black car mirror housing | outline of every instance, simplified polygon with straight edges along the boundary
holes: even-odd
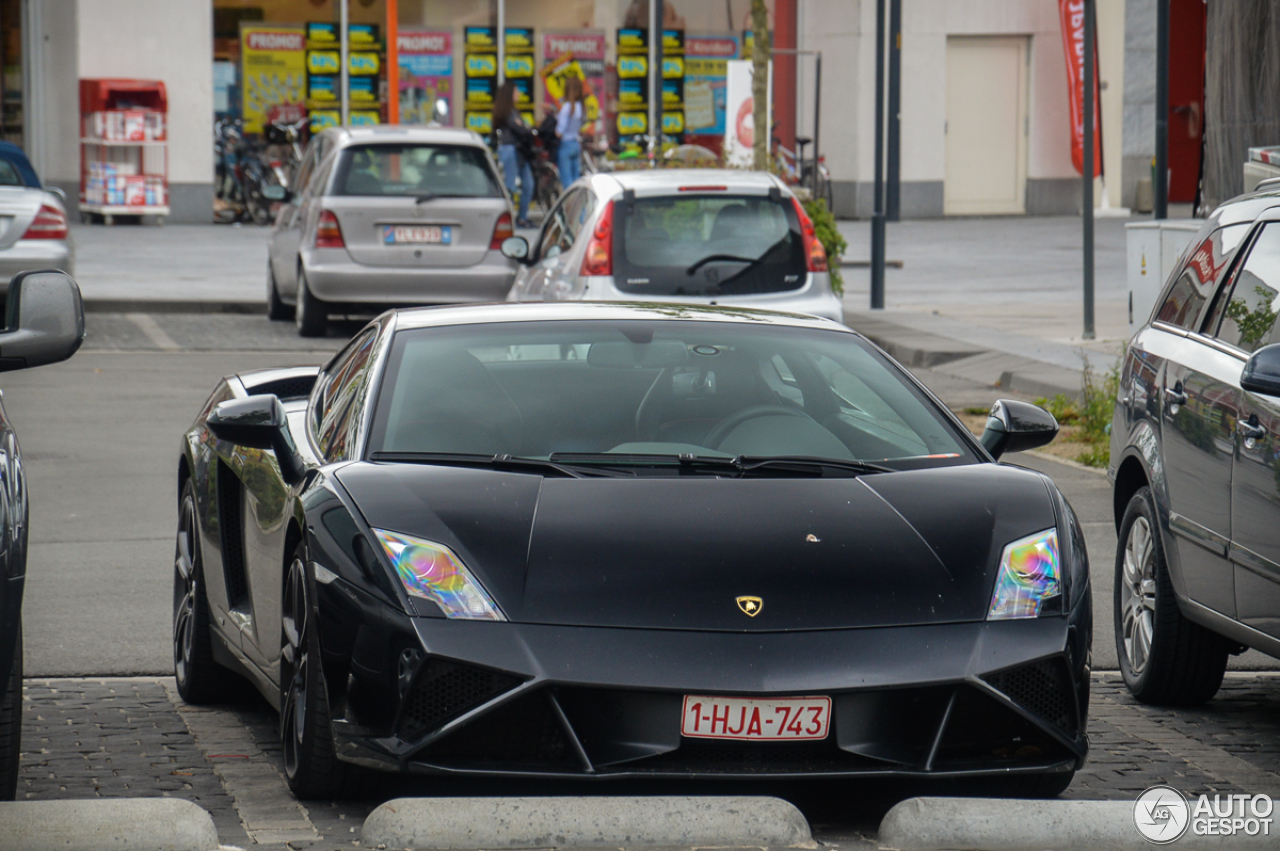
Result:
[[[60,362],[70,358],[79,348],[85,337],[85,317],[79,287],[69,275],[57,270],[21,272],[10,282],[6,301],[4,330],[0,334],[0,371],[10,371]]]
[[[980,440],[985,449],[996,459],[1009,452],[1023,451],[1040,447],[1050,443],[1057,435],[1059,427],[1053,415],[1043,408],[1028,403],[1011,400],[997,400],[990,411],[986,426]]]
[[[1244,366],[1240,380],[1240,385],[1243,390],[1253,393],[1271,396],[1280,396],[1280,344],[1272,344],[1259,349],[1252,354]]]
[[[304,466],[292,438],[283,406],[276,395],[256,395],[222,402],[208,415],[207,424],[214,436],[220,440],[242,447],[274,451],[283,478],[290,486],[300,480],[304,471]]]

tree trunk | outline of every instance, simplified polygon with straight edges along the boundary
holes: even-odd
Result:
[[[768,72],[771,49],[766,0],[752,0],[751,5],[753,36],[753,77],[752,86],[754,126],[753,131],[753,169],[763,171],[768,169],[768,155],[771,129],[768,125]]]

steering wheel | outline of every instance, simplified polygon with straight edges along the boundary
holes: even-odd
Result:
[[[744,423],[753,419],[770,416],[783,416],[803,418],[816,424],[816,420],[803,411],[794,408],[777,405],[757,405],[740,410],[718,423],[710,432],[704,442],[705,446],[710,449],[719,449],[721,443],[735,430]]]

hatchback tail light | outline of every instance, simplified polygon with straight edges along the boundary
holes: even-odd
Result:
[[[798,199],[792,196],[792,201],[800,223],[807,268],[808,272],[828,272],[828,259],[823,245],[816,236],[815,226],[804,210]]]
[[[490,246],[490,250],[501,250],[502,244],[505,240],[513,236],[514,232],[511,213],[504,211],[496,221],[492,235]]]
[[[60,210],[50,205],[42,205],[39,211],[23,235],[21,239],[60,239],[65,240],[68,236],[68,227],[66,215]]]
[[[315,234],[315,240],[314,244],[316,248],[345,248],[345,243],[339,223],[334,213],[328,210],[322,210],[319,217]]]
[[[585,252],[580,272],[584,276],[612,276],[613,223],[614,201],[609,201],[606,206],[592,233]]]

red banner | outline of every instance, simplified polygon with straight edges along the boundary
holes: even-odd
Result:
[[[1084,80],[1084,32],[1085,0],[1059,0],[1060,19],[1068,77],[1072,142],[1072,161],[1077,172],[1084,174]],[[1093,127],[1094,177],[1102,175],[1102,145],[1099,85],[1097,68],[1096,31],[1095,29],[1093,91]]]

